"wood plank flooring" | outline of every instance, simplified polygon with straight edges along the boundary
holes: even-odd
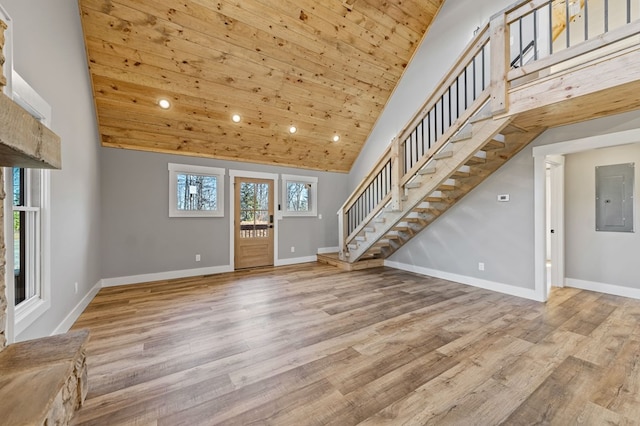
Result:
[[[73,420],[75,425],[407,425],[525,425],[538,424],[631,425],[640,423],[640,301],[568,288],[554,290],[548,303],[544,304],[387,268],[345,272],[331,266],[315,263],[102,289],[73,327],[92,330],[87,352],[90,390],[86,403]]]

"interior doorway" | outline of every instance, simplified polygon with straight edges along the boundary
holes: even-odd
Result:
[[[234,263],[235,269],[242,269],[274,265],[274,181],[270,179],[265,179],[237,176],[234,181],[234,248]]]
[[[546,177],[546,192],[545,196],[546,206],[546,221],[545,219],[546,239],[545,244],[546,248],[545,265],[546,269],[545,280],[548,295],[552,287],[563,287],[565,278],[564,257],[564,163],[565,157],[561,155],[552,155],[546,157],[545,161]]]

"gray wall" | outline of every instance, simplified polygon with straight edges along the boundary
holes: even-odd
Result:
[[[50,334],[100,279],[99,210],[100,187],[99,182],[98,142],[92,97],[78,10],[77,1],[19,0],[0,0],[13,20],[14,50],[14,69],[53,107],[52,129],[62,138],[62,170],[51,172],[51,255],[52,307],[17,338],[24,339]],[[79,284],[78,294],[74,290],[75,281]]]
[[[367,173],[393,139],[426,100],[432,91],[453,65],[472,38],[474,30],[485,25],[491,16],[515,2],[515,0],[447,0],[443,6],[408,66],[369,136],[365,146],[359,155],[349,174],[349,187],[352,191]]]
[[[533,186],[533,164],[532,149],[530,145],[518,154],[396,253],[389,259],[397,262],[530,289],[534,289],[533,209],[534,205]],[[510,202],[497,202],[497,194],[510,194]],[[485,271],[479,271],[478,262],[485,262]]]
[[[565,169],[565,246],[566,276],[569,278],[635,288],[640,288],[640,269],[637,265],[640,248],[640,235],[638,227],[638,189],[640,185],[640,144],[629,145],[589,151],[566,156]],[[623,163],[636,163],[634,208],[636,213],[634,233],[602,232],[595,232],[595,167]]]
[[[476,278],[528,289],[534,289],[534,192],[532,147],[537,146],[640,128],[640,110],[572,125],[563,126],[548,130],[492,175],[431,225],[393,255],[389,260],[401,263]],[[577,273],[574,261],[571,267],[567,267],[567,276],[588,280],[590,276],[596,282],[623,285],[635,276],[635,286],[638,286],[638,271],[632,271],[630,258],[622,256],[620,262],[612,260],[617,256],[615,249],[611,257],[599,258],[593,255],[590,259],[590,269],[599,271],[598,275],[588,274],[582,269]],[[608,275],[609,265],[616,265],[627,271],[618,276]],[[575,240],[567,234],[566,238],[572,238],[572,244],[567,243],[567,263],[570,256],[581,256],[569,251],[575,249]],[[510,203],[500,203],[496,201],[497,194],[510,194]],[[579,180],[576,185],[592,186],[593,179],[585,181]],[[587,155],[598,159],[602,150],[598,149]],[[638,245],[627,253],[637,258]],[[485,271],[478,271],[478,262],[485,262]],[[566,198],[566,212],[570,211],[568,205],[576,200]],[[581,244],[589,245],[586,240],[582,240]],[[574,189],[567,186],[566,193]],[[595,277],[602,277],[602,281],[596,280]],[[571,227],[567,224],[567,233]]]
[[[278,224],[279,247],[278,260],[316,255],[318,248],[338,246],[337,211],[347,197],[346,186],[347,176],[343,174],[312,171],[245,163],[105,148],[101,148],[101,185],[102,201],[101,244],[103,256],[102,278],[125,277],[153,273],[229,265],[229,227],[230,181],[228,169],[318,177],[318,212],[324,217],[284,217]],[[227,168],[225,188],[225,218],[168,218],[168,173],[167,166],[169,162]],[[201,262],[195,262],[195,254],[201,254]],[[291,246],[295,246],[295,253],[290,253]]]

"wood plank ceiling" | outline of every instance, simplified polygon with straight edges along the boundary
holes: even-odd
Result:
[[[291,166],[310,169],[348,172],[411,57],[444,0],[217,0],[79,0],[101,138],[104,146]],[[163,97],[171,102],[170,109],[162,110],[157,104]],[[242,116],[239,124],[231,121],[234,114]],[[289,130],[292,125],[298,128],[293,135]]]

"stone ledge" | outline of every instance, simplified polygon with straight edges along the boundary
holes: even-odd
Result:
[[[87,395],[87,372],[85,358],[85,347],[89,337],[89,330],[81,330],[63,334],[9,345],[0,355],[0,417],[3,423],[17,426],[24,425],[67,425],[76,411],[82,404]]]

